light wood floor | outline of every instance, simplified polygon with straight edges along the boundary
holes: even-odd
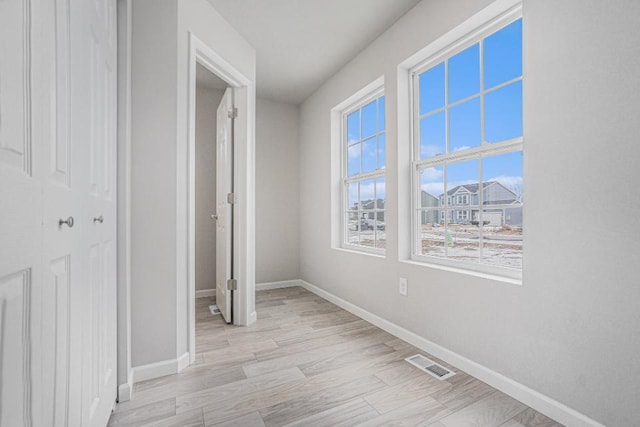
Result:
[[[256,292],[258,321],[249,328],[225,325],[220,316],[212,316],[207,307],[215,301],[209,298],[197,299],[197,362],[181,373],[136,384],[132,400],[117,406],[108,426],[170,426],[183,427],[226,426],[410,426],[555,427],[559,424],[450,365],[442,364],[458,373],[444,382],[436,379],[405,362],[404,358],[421,352],[414,347],[307,291],[297,287]]]

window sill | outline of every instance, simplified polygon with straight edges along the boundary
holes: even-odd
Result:
[[[410,259],[408,260],[400,260],[401,263],[436,269],[471,276],[477,277],[510,284],[522,286],[523,283],[522,278],[514,278],[491,273],[482,272],[473,270],[448,266],[428,262]]]
[[[363,249],[359,248],[343,247],[332,247],[332,249],[341,252],[355,254],[370,256],[383,259],[386,259],[386,255],[385,252]]]

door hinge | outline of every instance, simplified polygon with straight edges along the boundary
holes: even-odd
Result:
[[[228,204],[236,204],[237,202],[237,198],[235,194],[236,193],[228,193],[227,196],[227,200]]]
[[[227,289],[230,290],[237,290],[237,280],[235,279],[228,279],[227,282]]]
[[[228,111],[228,118],[233,119],[237,118],[238,114],[238,110],[235,106],[234,108]]]

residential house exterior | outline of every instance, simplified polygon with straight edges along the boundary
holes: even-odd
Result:
[[[522,227],[522,212],[521,201],[516,193],[497,181],[489,181],[482,184],[483,225],[496,226],[510,225],[516,227]],[[479,219],[480,203],[479,184],[466,184],[454,187],[446,193],[446,201],[449,223],[456,224],[472,224]],[[422,211],[422,223],[443,223],[445,216],[445,193],[441,194],[437,200],[437,204],[433,202],[434,197],[422,190],[422,207],[429,207],[436,206],[441,208],[439,221],[436,219],[437,211]],[[512,208],[504,205],[517,205]],[[489,206],[497,206],[492,208]]]

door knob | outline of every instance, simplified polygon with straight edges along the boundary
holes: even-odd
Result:
[[[104,219],[102,215],[101,215],[97,217],[94,217],[93,219],[94,225],[97,222],[102,224],[104,221]]]
[[[216,220],[218,220],[218,215],[216,214],[212,214],[211,217],[211,219]]]
[[[62,227],[63,224],[65,224],[70,228],[72,228],[74,225],[74,218],[71,216],[66,219],[67,220],[60,219],[59,222],[59,227]]]

